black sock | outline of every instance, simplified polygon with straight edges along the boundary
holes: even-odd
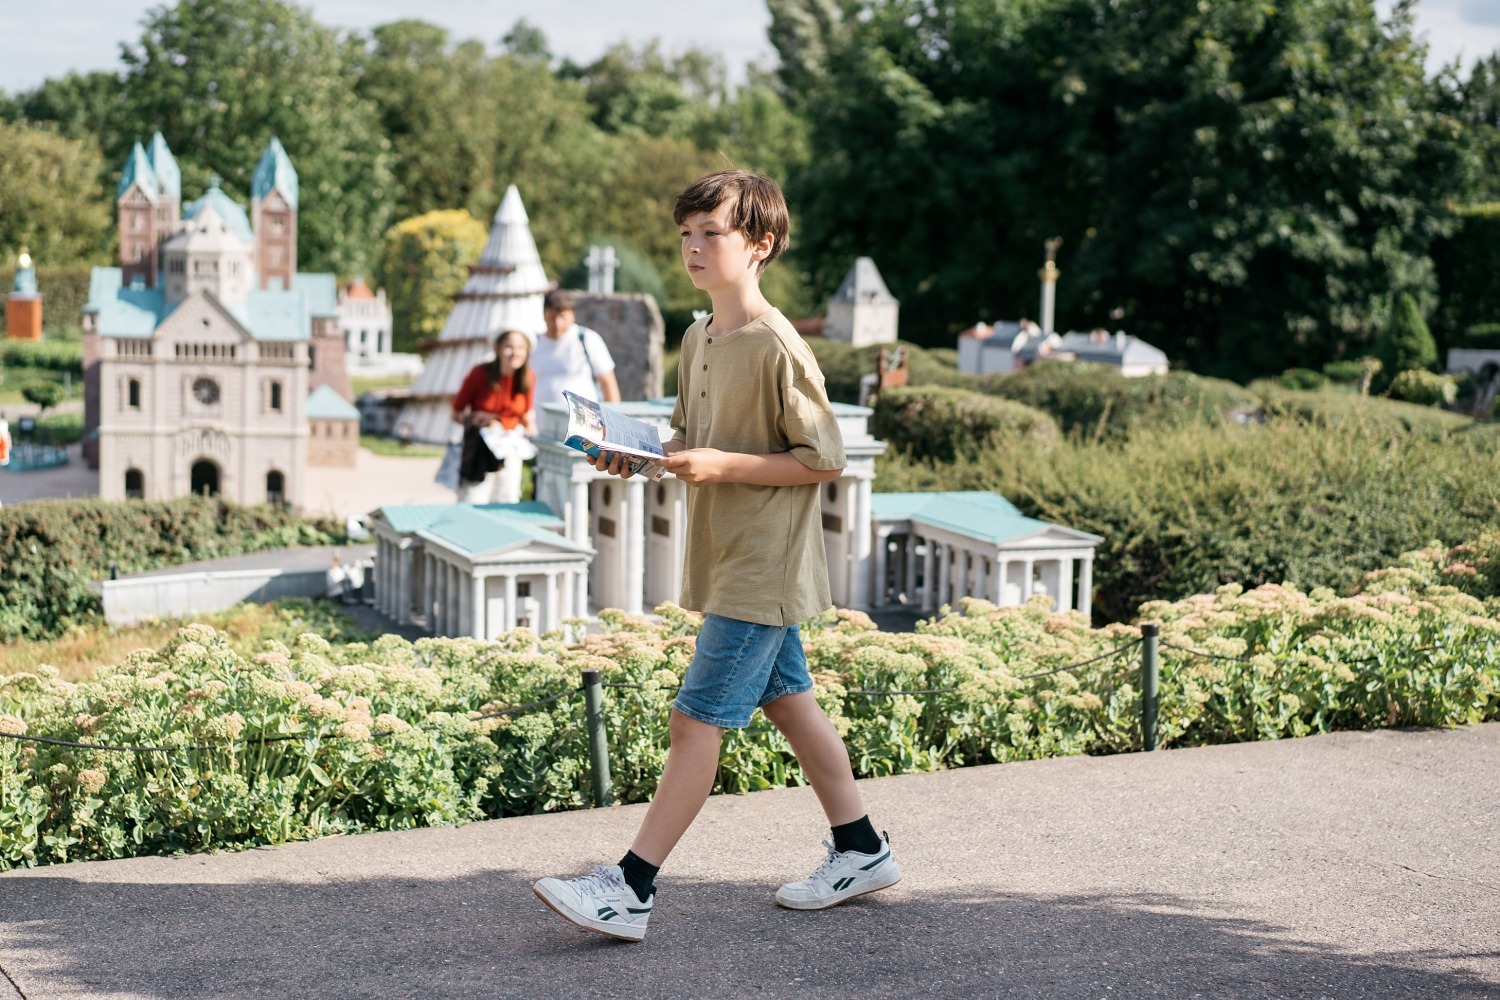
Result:
[[[655,891],[654,878],[659,870],[659,866],[651,865],[630,851],[619,861],[625,880],[642,902],[649,900]]]
[[[858,820],[832,828],[835,850],[842,853],[851,851],[864,854],[875,854],[881,849],[881,842],[867,815]]]

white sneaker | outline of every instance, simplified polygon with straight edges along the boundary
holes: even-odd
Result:
[[[534,883],[533,888],[536,895],[554,911],[580,927],[623,940],[641,941],[645,934],[654,898],[642,902],[624,879],[621,867],[617,865],[596,865],[590,875],[571,879],[545,878]]]
[[[822,845],[827,851],[827,858],[803,881],[785,884],[776,893],[775,900],[780,906],[796,909],[819,909],[836,905],[854,897],[886,888],[900,881],[902,874],[893,856],[887,839],[882,838],[880,850],[873,854],[837,851],[832,843],[823,840]]]

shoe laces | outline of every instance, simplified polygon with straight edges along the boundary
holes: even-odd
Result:
[[[824,877],[838,865],[843,855],[838,851],[833,843],[824,839],[821,844],[827,852],[827,856],[811,873],[808,880],[812,881]]]
[[[568,880],[579,892],[587,894],[596,894],[623,889],[626,885],[622,875],[617,868],[611,866],[595,865],[591,874]]]

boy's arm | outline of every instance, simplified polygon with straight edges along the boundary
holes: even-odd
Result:
[[[766,486],[794,486],[825,482],[842,477],[843,469],[815,470],[806,466],[790,452],[759,455],[726,452],[708,448],[670,450],[667,456],[656,463],[688,484],[741,483]]]

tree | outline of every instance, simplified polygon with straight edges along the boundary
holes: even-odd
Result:
[[[108,253],[112,226],[110,206],[98,183],[102,161],[94,145],[63,136],[51,125],[0,122],[0,260],[11,262],[24,244],[38,261],[51,265],[97,262]]]
[[[452,309],[453,297],[462,289],[468,274],[467,267],[479,258],[487,240],[487,229],[464,210],[432,212],[397,223],[386,232],[375,276],[390,298],[393,322],[393,342],[397,350],[413,350],[421,343],[438,335]]]
[[[48,409],[57,406],[62,398],[62,386],[52,382],[32,382],[22,387],[21,392],[23,398],[37,406],[39,410],[39,415]]]
[[[141,41],[123,51],[125,97],[122,126],[114,146],[104,150],[112,163],[123,163],[131,142],[160,128],[179,161],[187,198],[206,187],[210,173],[220,174],[226,190],[248,199],[251,175],[271,136],[278,136],[299,174],[298,266],[348,275],[364,272],[384,230],[391,196],[389,158],[373,107],[357,95],[348,50],[304,8],[276,0],[178,0],[175,6],[155,8],[146,15]]]
[[[1382,328],[1374,346],[1374,355],[1381,361],[1381,376],[1388,385],[1403,372],[1417,370],[1430,370],[1437,364],[1438,358],[1436,345],[1414,296],[1403,292],[1396,296],[1388,319]]]
[[[973,321],[1032,315],[1044,239],[1065,238],[1057,306],[1063,327],[1123,326],[1195,368],[1246,378],[1359,354],[1380,326],[1390,291],[1406,291],[1429,309],[1436,291],[1428,246],[1455,225],[1442,204],[1471,183],[1473,150],[1451,112],[1451,81],[1427,81],[1406,3],[1383,23],[1370,0],[1305,0],[1273,5],[1237,0],[1049,0],[1003,5],[984,0],[864,2],[853,15],[833,1],[778,0],[818,29],[781,34],[796,41],[788,84],[822,74],[822,90],[790,99],[809,116],[812,153],[794,184],[805,232],[802,257],[820,290],[830,290],[856,255],[872,254],[903,306],[903,335],[940,345]]]

